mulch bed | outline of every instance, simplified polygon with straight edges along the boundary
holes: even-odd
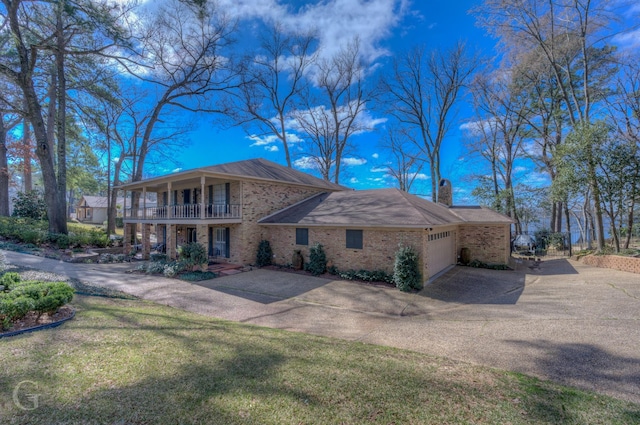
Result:
[[[49,325],[63,321],[73,316],[75,311],[71,306],[66,305],[59,308],[58,311],[50,315],[48,314],[42,314],[38,319],[38,314],[35,312],[29,312],[26,316],[19,320],[12,323],[12,325],[10,329],[0,332],[0,337],[7,334],[12,334],[18,331],[25,331],[45,325]]]

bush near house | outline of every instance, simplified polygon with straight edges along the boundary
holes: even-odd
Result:
[[[2,286],[2,292],[0,292],[0,330],[5,330],[10,328],[12,322],[23,318],[31,311],[35,311],[39,317],[43,314],[50,314],[55,313],[58,309],[72,300],[74,292],[74,290],[71,286],[64,282],[22,281],[18,273],[6,273],[0,277],[0,286]]]
[[[273,254],[272,249],[268,240],[261,240],[258,246],[258,249],[256,257],[256,266],[261,267],[267,266],[272,264],[272,258]]]
[[[406,246],[400,246],[398,251],[396,253],[394,267],[394,280],[396,287],[402,291],[407,292],[414,290],[419,290],[423,288],[423,284],[419,266],[418,255],[416,251],[412,247]]]
[[[305,265],[305,269],[310,272],[313,276],[317,276],[322,274],[326,272],[327,268],[327,260],[325,251],[322,244],[317,243],[310,248],[310,255],[309,262]]]
[[[204,246],[199,243],[195,242],[191,242],[182,246],[179,252],[179,260],[185,263],[188,268],[195,268],[200,267],[208,263],[208,257],[207,252]]]

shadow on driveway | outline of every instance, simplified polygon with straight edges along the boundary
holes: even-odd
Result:
[[[268,304],[299,296],[328,284],[331,280],[299,274],[261,269],[256,269],[249,272],[240,273],[200,282],[194,282],[196,285],[263,304]]]
[[[456,266],[430,284],[426,285],[418,294],[425,297],[449,303],[470,304],[516,304],[525,287],[525,273],[511,270],[493,270]]]

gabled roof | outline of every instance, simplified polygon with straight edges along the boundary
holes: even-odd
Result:
[[[477,223],[512,223],[511,218],[482,207],[448,207],[424,199],[397,189],[378,189],[374,190],[348,191],[319,194],[259,220],[259,224],[283,224],[311,226],[346,226],[369,227],[424,228],[470,222]]]
[[[93,208],[108,208],[108,198],[101,196],[90,196],[84,195],[81,199],[78,204],[79,208],[83,198],[85,202],[84,207]],[[147,199],[145,205],[148,207],[155,207],[158,202]],[[124,206],[124,198],[118,197],[116,201],[116,205]],[[141,207],[144,201],[140,200]]]
[[[315,187],[330,191],[343,190],[349,190],[349,188],[321,179],[300,171],[290,168],[262,158],[251,159],[203,167],[143,180],[121,185],[123,189],[131,189],[157,185],[170,181],[188,180],[197,176],[202,176],[225,179],[237,179],[244,180],[249,179],[284,183],[288,184]]]
[[[81,198],[80,203],[84,199],[86,207],[95,208],[108,208],[108,198],[101,196],[91,196],[85,195]],[[116,202],[117,205],[123,205],[124,199],[119,197]]]
[[[379,189],[375,190],[348,191],[319,194],[260,220],[259,224],[295,224],[313,226],[333,226],[386,227],[425,227],[446,225],[461,222],[460,218],[450,212],[446,207],[396,189]]]

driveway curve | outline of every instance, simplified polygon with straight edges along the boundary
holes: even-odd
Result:
[[[388,287],[310,277],[297,274],[260,269],[193,284],[161,277],[127,273],[131,265],[71,264],[18,253],[4,251],[8,263],[63,274],[90,284],[116,289],[156,302],[224,319],[375,344],[391,346],[522,373],[640,403],[640,275],[592,267],[570,260],[554,260],[537,264],[521,263],[516,271],[500,271],[455,267],[418,293],[407,294]]]

